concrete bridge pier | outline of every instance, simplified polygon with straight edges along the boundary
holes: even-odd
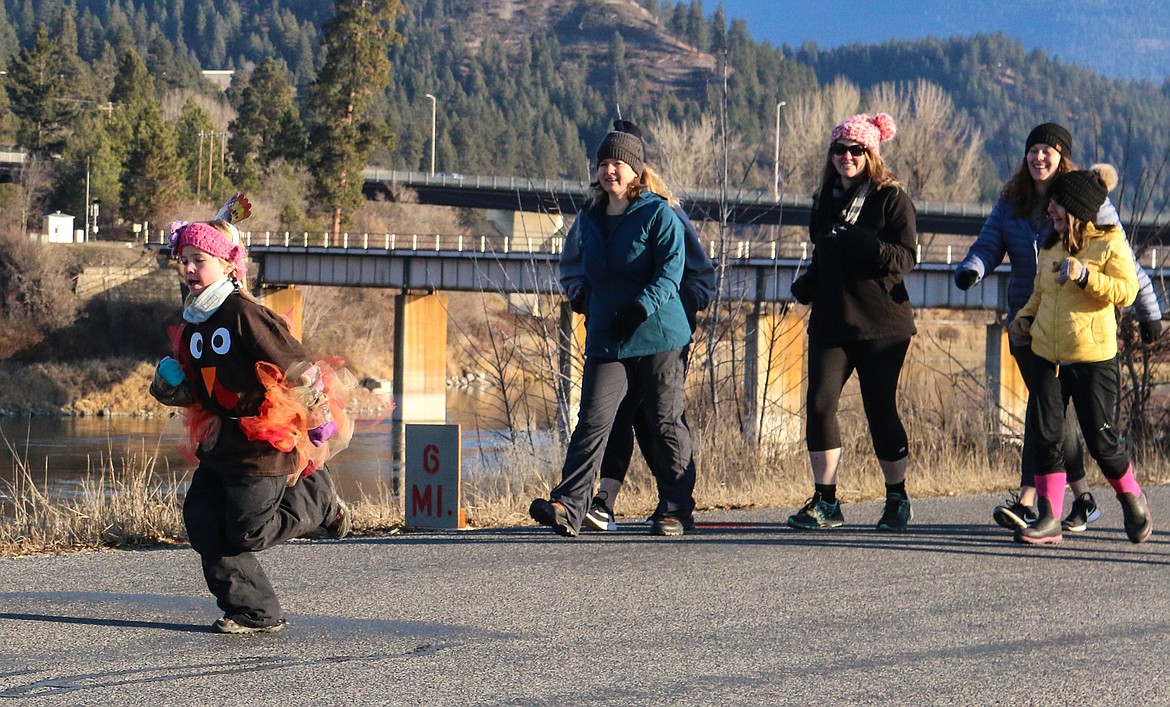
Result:
[[[803,318],[787,303],[757,303],[747,318],[745,338],[744,392],[745,412],[742,433],[749,444],[784,444],[796,442],[801,438],[801,408],[803,400],[805,326]]]
[[[394,298],[394,346],[392,391],[396,406],[391,416],[394,471],[392,480],[394,493],[401,495],[402,473],[405,456],[404,427],[406,423],[444,423],[446,419],[446,384],[448,297],[442,294],[414,294],[403,292]]]
[[[563,300],[560,304],[558,326],[558,379],[556,383],[556,391],[559,413],[557,424],[562,440],[566,443],[577,420],[580,406],[580,397],[584,358],[585,336],[585,319],[583,315],[573,312],[567,300]]]
[[[303,291],[294,286],[271,288],[266,287],[262,288],[260,298],[264,305],[285,319],[289,326],[291,332],[298,341],[302,340],[303,328]]]
[[[997,417],[999,435],[1009,437],[1022,437],[1023,425],[1028,397],[1028,392],[1016,363],[1010,352],[1009,343],[1005,327],[997,322],[986,326],[986,352],[985,361],[988,401],[991,410]]]

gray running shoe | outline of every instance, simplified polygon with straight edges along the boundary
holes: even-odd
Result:
[[[283,618],[274,624],[253,626],[238,622],[226,616],[216,620],[211,627],[213,632],[217,633],[239,635],[243,635],[280,632],[288,624]]]

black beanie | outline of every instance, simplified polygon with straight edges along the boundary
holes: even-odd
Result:
[[[1025,153],[1036,143],[1042,143],[1055,148],[1065,158],[1071,157],[1072,151],[1072,137],[1069,131],[1061,125],[1054,123],[1045,123],[1035,127],[1028,135],[1025,146]]]
[[[1048,187],[1046,195],[1067,210],[1069,214],[1084,222],[1094,222],[1107,196],[1108,190],[1096,171],[1079,170],[1065,173],[1053,178]]]
[[[596,153],[596,163],[600,164],[604,159],[617,159],[629,165],[637,175],[641,175],[644,168],[644,148],[640,129],[631,122],[617,119],[614,123],[614,130],[606,134],[599,146]]]

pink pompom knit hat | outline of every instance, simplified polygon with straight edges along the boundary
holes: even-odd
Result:
[[[850,117],[839,124],[832,130],[830,144],[843,138],[852,140],[866,147],[871,153],[880,154],[880,143],[892,139],[896,133],[896,126],[894,120],[889,114],[880,113],[874,116],[866,114],[858,114]]]
[[[209,223],[203,222],[188,223],[184,222],[173,222],[170,228],[171,233],[169,241],[172,255],[179,257],[184,246],[190,245],[213,256],[223,259],[233,264],[240,276],[247,277],[247,251],[240,238],[239,232],[232,224],[227,224],[231,235],[227,235]]]

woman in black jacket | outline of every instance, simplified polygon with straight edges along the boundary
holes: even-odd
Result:
[[[792,284],[792,294],[801,303],[810,304],[806,438],[814,480],[814,494],[805,506],[786,521],[794,528],[813,530],[839,527],[844,521],[836,494],[837,469],[841,453],[841,437],[837,419],[838,402],[845,382],[856,370],[873,446],[886,481],[887,496],[884,512],[876,527],[880,530],[902,530],[913,516],[905,484],[908,449],[906,433],[897,411],[897,385],[911,336],[916,333],[911,305],[901,278],[915,266],[917,241],[914,206],[880,156],[880,143],[892,138],[897,130],[890,115],[860,115],[850,117],[832,130],[822,186],[814,198],[809,235],[815,247],[809,270]]]

